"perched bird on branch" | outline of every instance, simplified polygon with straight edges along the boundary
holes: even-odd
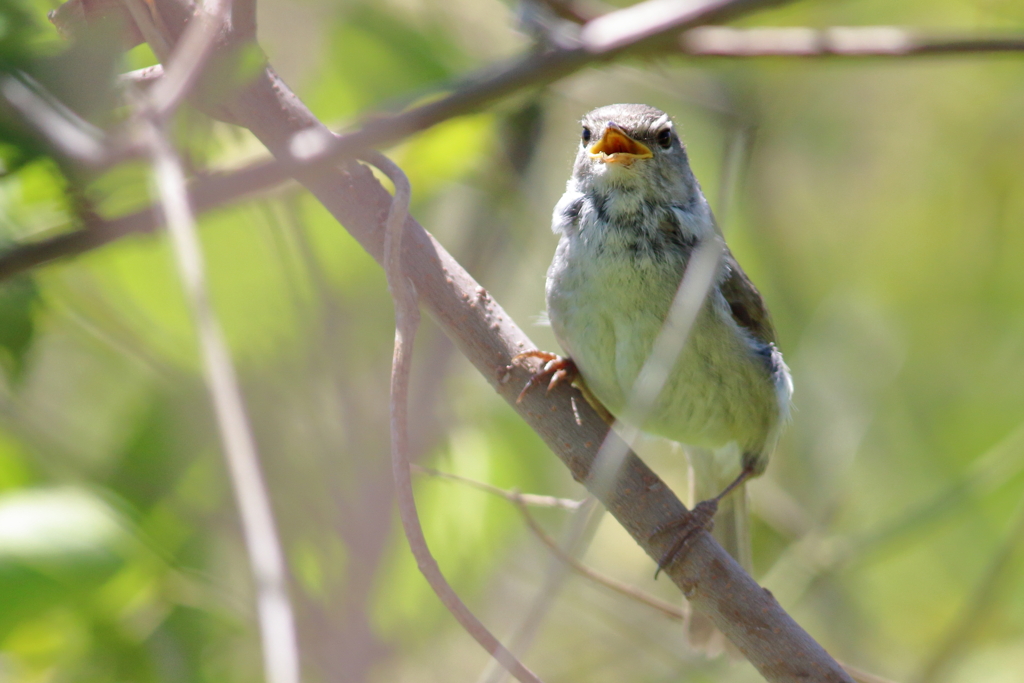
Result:
[[[680,540],[664,562],[685,545],[686,536],[705,526],[714,514],[713,535],[749,571],[752,562],[744,481],[764,472],[789,412],[793,381],[779,349],[767,308],[760,295],[723,242],[710,285],[677,358],[670,364],[661,393],[642,417],[634,414],[629,404],[635,382],[663,326],[690,260],[701,246],[722,238],[713,214],[690,167],[687,153],[670,117],[659,109],[637,104],[617,104],[596,109],[583,117],[580,143],[568,188],[554,209],[553,230],[561,237],[547,276],[547,310],[554,333],[567,357],[536,351],[520,355],[541,357],[546,363],[527,388],[548,377],[552,383],[572,379],[616,417],[641,421],[632,426],[686,445],[693,501],[706,501],[690,512],[697,520],[679,520]],[[710,624],[694,617],[690,624],[691,642],[711,649],[715,636]]]

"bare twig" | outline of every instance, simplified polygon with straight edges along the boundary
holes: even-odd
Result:
[[[514,504],[523,516],[528,527],[541,542],[561,561],[582,575],[621,594],[650,606],[662,612],[668,617],[681,620],[683,616],[683,610],[679,607],[661,600],[634,587],[607,576],[587,566],[577,558],[564,551],[557,541],[546,533],[530,512],[530,507],[550,507],[574,510],[580,506],[580,501],[527,494],[502,489],[479,481],[412,464],[412,470],[440,478],[446,478],[500,497]]]
[[[1024,51],[1024,36],[1018,33],[998,35],[935,35],[892,26],[858,27],[836,27],[817,29],[803,27],[738,29],[726,27],[708,26],[692,29],[682,34],[678,45],[686,55],[702,57],[761,57],[774,56],[797,57],[896,57],[934,55],[957,55]]]
[[[856,683],[895,683],[894,681],[863,670],[847,663],[839,662],[844,669]]]
[[[163,76],[164,72],[161,63],[122,74],[118,78],[119,84],[124,85],[130,84],[142,86],[157,83]]]
[[[172,113],[191,91],[200,78],[207,62],[214,52],[218,36],[224,28],[232,7],[232,0],[210,0],[205,6],[212,6],[211,11],[198,10],[179,40],[175,43],[162,78],[158,81],[149,94],[154,111],[157,115],[166,116]]]
[[[156,4],[147,3],[146,0],[120,0],[127,10],[135,26],[161,63],[167,63],[170,58],[173,47],[173,39],[168,33],[165,26],[158,24],[159,16]],[[57,24],[58,31],[62,28]]]
[[[511,499],[523,516],[527,525],[537,538],[560,560],[581,575],[622,595],[656,609],[669,618],[683,620],[683,611],[679,605],[668,603],[628,584],[598,572],[564,551],[556,541],[548,535],[533,517],[525,501],[514,495]]]
[[[298,683],[300,679],[298,647],[293,610],[288,595],[284,555],[277,534],[271,503],[260,471],[259,458],[230,355],[207,295],[203,260],[183,169],[163,126],[201,75],[231,6],[231,0],[219,0],[210,15],[200,10],[176,43],[159,15],[159,7],[135,0],[124,1],[140,31],[154,46],[154,50],[166,65],[165,75],[148,95],[133,120],[150,147],[164,217],[169,230],[179,272],[197,330],[208,389],[212,399],[237,503],[254,581],[266,679],[270,683]]]
[[[559,543],[544,530],[530,511],[529,507],[537,505],[537,499],[546,499],[547,497],[508,491],[474,480],[413,465],[413,469],[432,475],[450,479],[496,495],[516,505],[531,532],[550,550],[553,556],[580,575],[620,595],[656,610],[666,617],[675,621],[683,621],[686,612],[677,604],[669,603],[634,586],[599,572],[563,550]],[[856,683],[895,683],[891,680],[876,675],[843,662],[838,662]]]
[[[532,532],[556,557],[582,576],[627,598],[655,609],[668,618],[674,620],[683,621],[686,612],[678,605],[666,602],[632,585],[615,579],[595,570],[562,550],[558,543],[545,532],[530,512],[524,501],[513,499]],[[894,682],[862,670],[846,663],[838,662],[856,683],[894,683]]]
[[[434,477],[456,481],[503,498],[509,501],[523,504],[528,506],[574,510],[578,509],[583,501],[534,494],[520,493],[516,491],[510,491],[479,481],[411,463],[410,467],[413,472],[424,474]]]
[[[395,194],[388,212],[385,225],[383,263],[390,292],[394,301],[396,325],[391,387],[390,431],[393,474],[399,513],[408,542],[421,572],[441,601],[471,636],[515,677],[524,683],[540,683],[540,679],[515,658],[490,632],[468,608],[451,587],[430,552],[420,522],[411,481],[407,430],[408,388],[414,339],[419,322],[419,308],[415,293],[408,283],[402,264],[402,239],[407,219],[411,190],[408,179],[398,166],[379,153],[369,153],[365,159],[386,174],[395,185]]]
[[[58,153],[79,164],[87,166],[99,166],[106,162],[110,156],[104,132],[85,120],[46,91],[44,87],[29,75],[19,71],[16,76],[0,76],[0,95],[21,117],[24,122],[33,126],[53,147]]]
[[[179,161],[165,134],[149,118],[140,122],[149,139],[156,183],[165,220],[169,230],[179,272],[199,338],[207,384],[213,404],[231,479],[237,501],[255,586],[266,677],[269,683],[299,683],[299,663],[293,613],[288,597],[284,557],[277,534],[270,502],[260,470],[255,443],[246,416],[233,365],[219,326],[211,308],[206,290],[203,260],[193,215],[188,203],[185,177]]]
[[[989,54],[1024,51],[1024,35],[1014,32],[1001,35],[978,33],[960,33],[936,34],[913,29],[890,26],[858,27],[831,27],[823,29],[804,27],[767,27],[752,29],[740,29],[717,26],[702,26],[681,33],[679,41],[680,51],[690,57],[756,58],[761,57],[886,57],[893,58],[932,55],[961,56],[971,54]],[[162,67],[156,65],[124,74],[121,79],[133,82],[150,82],[162,77]],[[567,4],[552,2],[551,7],[570,8]]]
[[[510,649],[518,656],[524,656],[532,645],[546,616],[554,607],[556,598],[565,585],[569,575],[569,567],[553,557],[544,575],[542,583],[515,626],[508,640]],[[604,512],[593,496],[588,496],[581,507],[572,515],[562,543],[563,552],[571,557],[584,553],[595,532]],[[485,668],[477,679],[478,683],[503,683],[507,679],[503,672],[492,665]]]

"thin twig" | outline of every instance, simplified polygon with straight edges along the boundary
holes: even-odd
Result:
[[[51,94],[29,74],[18,71],[15,76],[0,76],[0,93],[6,101],[22,118],[24,122],[33,126],[53,147],[57,153],[79,164],[90,166],[100,166],[110,158],[110,152],[104,132],[85,120]]]
[[[146,2],[146,0],[121,0],[123,5],[128,11],[135,25],[158,59],[162,63],[167,63],[171,56],[173,43],[173,38],[166,33],[165,27],[157,24],[157,6]],[[62,28],[57,25],[58,31]]]
[[[490,493],[514,504],[524,517],[528,527],[547,548],[561,561],[582,575],[621,594],[653,607],[671,618],[681,620],[683,616],[683,609],[659,599],[634,587],[607,576],[587,566],[577,558],[564,551],[557,541],[546,533],[530,512],[529,507],[551,507],[565,509],[577,509],[580,505],[580,501],[527,494],[503,489],[472,479],[412,464],[412,470],[440,478],[445,478]]]
[[[885,678],[863,670],[859,668],[843,662],[838,662],[856,683],[896,683],[891,679]]]
[[[395,186],[395,194],[388,212],[385,227],[383,264],[395,308],[396,328],[391,384],[390,424],[392,465],[399,513],[408,542],[420,570],[441,601],[471,636],[504,667],[522,683],[540,683],[540,679],[515,658],[472,613],[448,583],[427,545],[417,511],[410,473],[407,426],[408,390],[414,339],[419,322],[419,310],[416,294],[410,286],[401,262],[402,240],[407,218],[411,190],[408,179],[398,166],[379,153],[370,153],[364,158],[389,177]]]
[[[1024,51],[1024,36],[1018,33],[992,34],[966,32],[939,34],[913,29],[890,26],[858,27],[832,27],[821,29],[806,27],[768,27],[745,29],[715,26],[702,26],[683,32],[680,36],[678,48],[689,57],[757,58],[764,57],[883,57],[894,58],[931,55],[960,56]],[[123,74],[120,79],[135,82],[149,82],[162,77],[162,67],[155,65]]]
[[[456,481],[503,498],[511,502],[521,503],[528,506],[561,509],[574,511],[580,507],[583,501],[571,499],[510,491],[482,482],[450,473],[412,463],[410,467],[413,472],[450,480]]]
[[[189,94],[202,75],[205,66],[214,52],[218,36],[224,27],[232,8],[232,0],[210,0],[204,6],[212,6],[212,10],[199,9],[181,37],[175,44],[163,75],[150,92],[152,107],[158,116],[169,116]]]
[[[669,619],[681,621],[685,618],[685,612],[679,605],[666,602],[634,586],[597,571],[564,551],[556,541],[546,533],[530,512],[527,501],[512,492],[508,499],[515,504],[521,513],[527,525],[534,534],[552,553],[556,557],[580,575],[629,599],[653,608]],[[843,662],[838,662],[856,683],[895,683],[890,680],[865,671]]]
[[[266,680],[270,683],[300,683],[299,655],[293,610],[288,595],[284,555],[277,533],[271,504],[260,469],[258,455],[230,354],[209,301],[205,283],[205,269],[183,169],[163,125],[200,76],[214,46],[219,31],[230,8],[231,0],[219,0],[210,16],[202,11],[188,26],[171,52],[172,37],[159,16],[157,5],[140,4],[138,0],[124,0],[135,21],[147,40],[160,40],[154,50],[167,67],[166,74],[143,102],[136,121],[151,150],[155,177],[180,276],[198,334],[207,386],[210,392],[239,512],[254,580]]]
[[[518,656],[524,656],[532,645],[538,634],[545,618],[555,605],[556,598],[565,585],[570,573],[570,567],[552,557],[544,574],[542,584],[533,597],[508,639],[510,649]],[[605,512],[593,496],[589,496],[581,507],[572,515],[561,546],[567,555],[576,556],[582,554],[589,545]],[[477,679],[478,683],[503,683],[506,679],[504,672],[490,664],[481,673]]]
[[[683,620],[683,611],[680,606],[668,603],[637,588],[596,571],[563,550],[557,542],[547,534],[531,514],[525,501],[513,495],[511,500],[520,511],[527,525],[537,538],[560,560],[581,575],[622,595],[653,608],[672,619]]]
[[[129,84],[141,86],[150,85],[154,84],[163,78],[164,72],[161,64],[156,64],[151,66],[138,69],[122,74],[118,77],[118,83],[123,86]]]
[[[692,29],[683,33],[678,44],[683,53],[696,57],[902,57],[932,55],[957,55],[1024,51],[1024,36],[1019,33],[996,35],[935,35],[892,26],[811,28],[801,27],[781,27],[742,29],[713,26]]]
[[[522,515],[529,529],[551,552],[553,556],[580,575],[620,595],[656,610],[669,619],[681,622],[684,618],[685,612],[679,605],[667,602],[630,584],[620,581],[594,569],[563,550],[559,543],[547,533],[532,514],[529,508],[548,498],[501,489],[479,481],[413,465],[413,470],[440,477],[446,478],[496,495],[514,504]],[[894,683],[894,681],[876,675],[843,662],[838,662],[856,683]],[[553,507],[543,503],[541,507]]]
[[[149,139],[156,184],[186,297],[197,329],[207,385],[213,404],[231,480],[238,503],[242,527],[254,580],[267,683],[299,683],[299,663],[293,612],[288,596],[284,557],[277,534],[269,498],[260,470],[255,443],[246,416],[234,368],[219,325],[211,308],[205,284],[204,265],[193,214],[188,203],[185,177],[179,161],[165,134],[151,119],[143,118],[140,123]]]

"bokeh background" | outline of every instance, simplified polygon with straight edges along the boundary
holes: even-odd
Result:
[[[663,59],[601,66],[437,126],[387,151],[413,181],[413,212],[544,348],[557,348],[549,330],[535,323],[543,306],[543,276],[555,243],[549,216],[568,176],[583,112],[611,102],[645,102],[672,112],[731,245],[772,309],[796,387],[794,419],[765,477],[752,484],[756,575],[838,659],[905,682],[1019,682],[1024,668],[1024,103],[1024,57],[1010,55],[890,59]],[[258,681],[262,677],[249,570],[188,316],[165,238],[135,237],[0,283],[0,681]],[[294,185],[201,217],[213,299],[234,355],[288,556],[306,681],[483,681],[487,658],[439,604],[415,568],[395,519],[388,460],[387,393],[394,321],[382,271],[326,212]],[[517,6],[491,0],[259,1],[260,40],[276,69],[323,120],[342,129],[372,110],[415,101],[462,74],[530,49]],[[578,498],[584,491],[428,321],[416,345],[413,440],[420,463],[508,489]],[[547,681],[757,681],[751,666],[688,653],[680,624],[574,575],[551,598],[525,661]],[[455,482],[420,476],[416,492],[430,545],[453,584],[500,637],[514,633],[550,573],[551,559],[509,502]],[[901,25],[956,32],[1024,29],[1024,5],[1010,0],[808,1],[746,19],[743,25]],[[0,237],[6,245],[70,228],[74,206],[55,161],[11,137],[1,141]],[[44,18],[51,2],[4,0],[0,43],[5,59],[74,74],[58,92],[88,103],[107,77],[59,40]],[[594,567],[675,603],[680,595],[612,519],[603,520],[583,560]],[[231,168],[257,157],[262,149],[247,133],[185,110],[177,123],[194,167]],[[147,169],[138,163],[90,180],[85,192],[102,215],[114,216],[150,201]],[[679,453],[652,440],[641,447],[650,464],[681,492],[687,487]],[[568,528],[571,512],[541,509],[536,516],[555,537]],[[117,59],[116,72],[155,62],[144,45]]]

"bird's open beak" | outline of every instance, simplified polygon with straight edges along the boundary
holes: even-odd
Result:
[[[627,166],[637,159],[645,159],[654,157],[651,150],[644,144],[631,138],[615,125],[611,123],[606,129],[603,137],[589,148],[588,152],[591,158],[606,163],[619,164]]]

